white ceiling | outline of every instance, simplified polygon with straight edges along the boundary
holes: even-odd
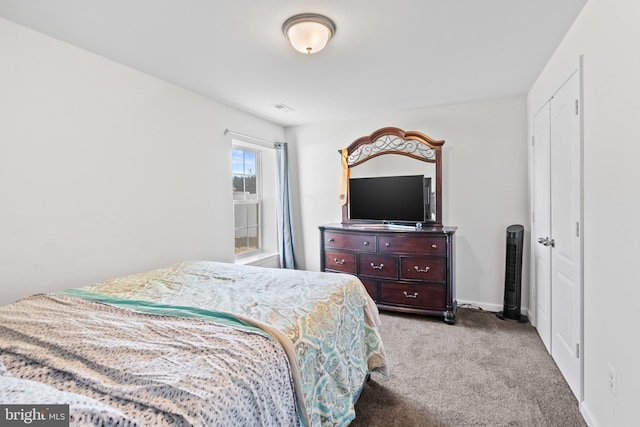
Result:
[[[527,92],[587,0],[198,0],[0,0],[0,16],[206,96],[286,126],[354,118],[403,110],[506,96],[522,95]],[[311,55],[299,54],[289,45],[280,28],[289,16],[304,12],[322,13],[336,22],[337,32],[323,52]],[[283,112],[274,107],[279,104],[290,106],[295,111]]]

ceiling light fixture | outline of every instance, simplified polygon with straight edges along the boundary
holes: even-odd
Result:
[[[322,15],[310,13],[294,15],[285,21],[282,28],[283,32],[289,39],[293,47],[299,52],[310,54],[319,52],[325,47],[329,39],[335,34],[336,28],[335,23],[330,19]]]

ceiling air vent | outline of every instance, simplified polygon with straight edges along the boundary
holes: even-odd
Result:
[[[275,108],[283,112],[291,112],[295,110],[285,104],[281,103],[281,104],[274,105]]]

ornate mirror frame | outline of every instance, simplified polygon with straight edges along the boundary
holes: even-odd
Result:
[[[378,156],[389,154],[396,154],[410,157],[417,160],[435,164],[435,221],[428,223],[434,226],[442,226],[442,148],[445,140],[435,140],[420,132],[414,131],[406,131],[393,127],[386,127],[377,130],[367,136],[360,137],[353,142],[345,150],[340,150],[341,155],[346,156],[346,167],[350,169]],[[348,202],[342,206],[342,223],[350,222]]]

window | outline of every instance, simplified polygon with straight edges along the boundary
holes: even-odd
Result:
[[[235,146],[232,149],[232,165],[234,200],[235,255],[236,257],[254,253],[261,250],[261,237],[262,233],[261,214],[262,201],[261,188],[262,181],[260,164],[261,159],[260,152],[243,147]]]

